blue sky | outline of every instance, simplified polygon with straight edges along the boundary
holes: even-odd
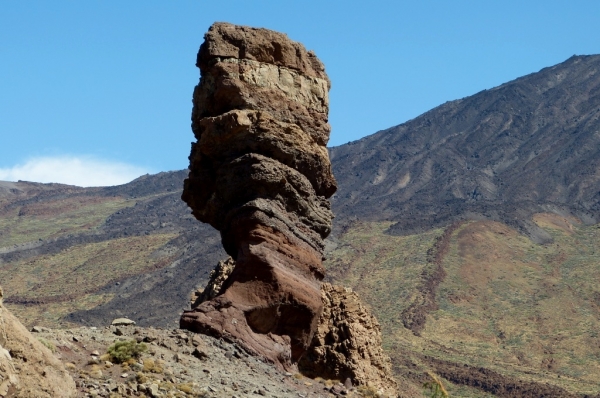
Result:
[[[186,168],[192,134],[190,130],[191,94],[200,74],[194,65],[196,53],[207,29],[216,20],[282,31],[318,54],[332,81],[330,119],[332,130],[330,145],[340,145],[404,122],[448,100],[461,98],[565,60],[572,55],[600,53],[599,33],[600,1],[374,1],[186,1],[89,1],[3,1],[0,6],[0,180],[53,181],[87,186],[121,184],[141,174]]]

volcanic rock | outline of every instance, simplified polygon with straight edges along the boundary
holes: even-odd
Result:
[[[322,64],[314,54],[282,33],[216,22],[209,30],[198,54],[197,64],[201,72],[201,79],[193,94],[192,129],[197,140],[192,146],[189,175],[185,182],[182,198],[190,207],[195,217],[219,230],[225,251],[236,261],[236,267],[216,297],[183,314],[180,323],[182,328],[227,338],[242,345],[248,350],[286,368],[297,362],[310,343],[322,310],[319,281],[325,276],[322,264],[324,246],[323,239],[330,233],[332,215],[328,199],[337,189],[326,147],[330,131],[328,121],[328,93],[330,83]]]
[[[210,273],[209,280],[205,288],[196,290],[192,295],[191,308],[195,308],[204,302],[214,298],[219,294],[225,281],[233,271],[235,267],[235,262],[230,256],[225,260],[219,261],[219,262],[215,269]]]
[[[349,288],[323,283],[321,287],[321,297],[323,305],[323,311],[319,319],[319,324],[308,349],[299,362],[299,369],[304,375],[314,378],[318,377],[335,380],[345,380],[345,386],[348,390],[354,386],[367,386],[385,396],[396,396],[396,383],[391,375],[391,363],[389,358],[384,352],[381,345],[382,339],[380,326],[377,320],[361,301],[358,295]],[[192,309],[216,296],[224,283],[236,267],[234,259],[229,258],[220,262],[212,273],[206,288],[196,293],[196,301],[192,305]]]
[[[116,318],[118,319],[114,319],[111,324],[113,326],[132,326],[136,324],[136,322],[127,318]]]
[[[524,233],[537,243],[549,243],[553,237],[532,220],[533,214],[545,212],[573,216],[588,225],[600,222],[600,66],[600,55],[572,56],[561,63],[462,99],[447,102],[407,122],[345,145],[332,148],[330,154],[341,189],[335,196],[333,206],[341,220],[355,218],[374,221],[391,220],[396,222],[387,232],[397,235],[418,233],[466,219],[500,221]]]
[[[396,384],[391,375],[391,362],[388,356],[384,353],[381,345],[382,341],[380,325],[377,320],[362,303],[357,294],[348,288],[324,283],[321,291],[324,308],[317,330],[313,337],[310,347],[299,363],[299,369],[308,376],[337,380],[345,380],[350,379],[353,385],[359,385],[368,386],[386,396],[396,396]]]
[[[0,397],[13,396],[28,398],[76,397],[75,383],[59,360],[39,341],[2,305],[2,290],[0,287]]]

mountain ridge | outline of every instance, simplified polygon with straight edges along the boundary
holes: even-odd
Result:
[[[598,181],[600,135],[588,133],[599,129],[600,104],[600,55],[572,57],[562,63],[465,98],[445,103],[407,122],[348,144],[330,149],[334,170],[341,187],[333,202],[337,215],[358,214],[362,217],[380,220],[398,218],[403,219],[390,229],[392,233],[420,231],[427,227],[439,225],[461,218],[484,218],[507,222],[523,231],[541,244],[550,238],[527,220],[534,212],[551,210],[575,215],[587,223],[596,223],[600,215],[600,191]],[[566,181],[575,179],[578,172],[583,176],[577,186],[569,186]],[[567,162],[557,171],[552,169],[553,163]],[[380,212],[375,214],[368,209],[376,203]]]

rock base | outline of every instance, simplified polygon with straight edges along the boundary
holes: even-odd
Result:
[[[391,375],[391,362],[388,356],[383,352],[380,326],[377,320],[362,303],[357,294],[348,288],[324,283],[321,291],[324,309],[310,347],[300,361],[298,366],[301,372],[310,377],[319,377],[344,381],[349,379],[354,386],[366,386],[376,391],[382,396],[397,397],[397,386]]]

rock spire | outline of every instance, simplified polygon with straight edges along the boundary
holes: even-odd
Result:
[[[337,189],[326,147],[330,131],[328,120],[328,91],[331,86],[323,65],[314,54],[282,33],[216,22],[210,27],[196,59],[202,76],[193,96],[192,126],[197,142],[192,144],[189,176],[185,181],[182,199],[189,205],[197,219],[210,224],[221,232],[223,247],[236,263],[235,269],[223,285],[219,295],[182,314],[180,324],[182,328],[226,338],[238,342],[248,350],[286,368],[293,366],[307,349],[314,335],[322,310],[320,283],[325,273],[322,263],[325,237],[330,233],[332,215],[328,199]]]

